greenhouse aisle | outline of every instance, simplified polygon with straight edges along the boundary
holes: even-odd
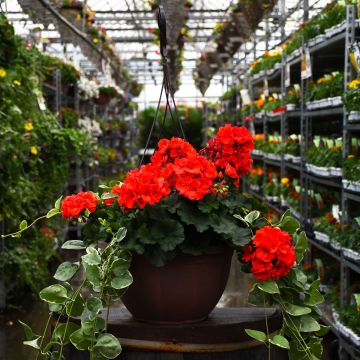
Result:
[[[0,0],[0,321],[0,360],[167,359],[227,360],[238,359],[345,360],[360,359],[360,4],[355,0],[120,0]]]

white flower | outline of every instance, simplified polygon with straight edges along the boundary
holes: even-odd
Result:
[[[98,122],[87,117],[86,117],[79,119],[79,126],[81,130],[85,133],[95,142],[97,142],[97,138],[102,135],[102,131]]]
[[[96,98],[99,96],[99,92],[98,85],[95,80],[90,80],[83,76],[79,79],[78,85],[80,97],[84,100],[88,100],[92,98]]]

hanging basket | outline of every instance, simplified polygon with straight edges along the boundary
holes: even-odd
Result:
[[[186,16],[185,7],[185,0],[168,0],[163,2],[163,5],[166,16],[167,34],[167,42],[170,47],[176,44],[182,28],[183,28]]]
[[[182,254],[163,267],[157,267],[149,263],[145,256],[134,255],[130,270],[133,276],[134,281],[122,298],[126,307],[136,320],[161,324],[180,324],[197,322],[205,319],[217,304],[224,290],[229,274],[233,250],[226,247],[217,247],[205,254],[197,256]]]

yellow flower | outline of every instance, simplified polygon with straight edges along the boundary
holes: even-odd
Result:
[[[30,152],[32,153],[30,154],[37,155],[38,154],[38,150],[36,146],[32,146]]]
[[[0,69],[0,77],[3,78],[5,77],[7,73],[6,73],[5,69],[1,68]]]
[[[25,122],[24,129],[27,131],[31,131],[33,130],[33,126],[32,122],[27,122],[26,124]]]
[[[360,79],[356,79],[354,80],[349,83],[348,84],[348,88],[353,89],[357,88],[360,84]]]
[[[288,185],[290,181],[289,178],[284,177],[284,178],[281,179],[281,184],[286,186],[287,185]]]
[[[354,158],[356,156],[352,155],[348,155],[348,158]]]
[[[21,81],[17,80],[15,80],[14,79],[13,84],[19,87],[21,86]]]
[[[93,40],[92,40],[94,44],[96,44],[100,41],[99,40],[98,38],[93,38]]]
[[[82,18],[80,14],[77,14],[76,16],[76,20],[79,21],[81,21]]]

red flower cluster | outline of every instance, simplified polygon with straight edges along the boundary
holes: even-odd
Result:
[[[293,266],[296,260],[295,251],[290,234],[278,228],[273,228],[270,226],[266,226],[257,231],[251,245],[246,245],[244,248],[244,252],[242,259],[246,262],[252,262],[251,271],[258,280],[265,280],[272,279],[277,280],[287,275]]]
[[[234,184],[238,187],[241,176],[246,174],[250,171],[252,164],[252,160],[249,152],[254,148],[254,144],[252,134],[244,127],[231,126],[229,123],[219,129],[217,137],[209,141],[208,145],[202,152],[211,159],[215,164],[218,167],[225,170],[225,174],[235,180]]]
[[[129,172],[120,190],[118,201],[119,205],[131,209],[137,204],[140,208],[144,208],[147,205],[153,205],[157,203],[165,196],[170,195],[170,188],[168,182],[160,174],[159,166],[148,164],[143,166],[139,169],[135,169]]]
[[[190,155],[190,156],[178,159],[175,160],[173,167],[175,182],[175,187],[181,195],[190,199],[191,200],[201,200],[206,194],[210,193],[215,179],[218,175],[215,166],[203,156],[197,155]]]
[[[84,210],[88,209],[91,213],[95,211],[97,206],[98,198],[91,192],[80,192],[79,194],[73,195],[68,196],[63,199],[62,204],[61,210],[63,218],[74,218],[79,217]]]

